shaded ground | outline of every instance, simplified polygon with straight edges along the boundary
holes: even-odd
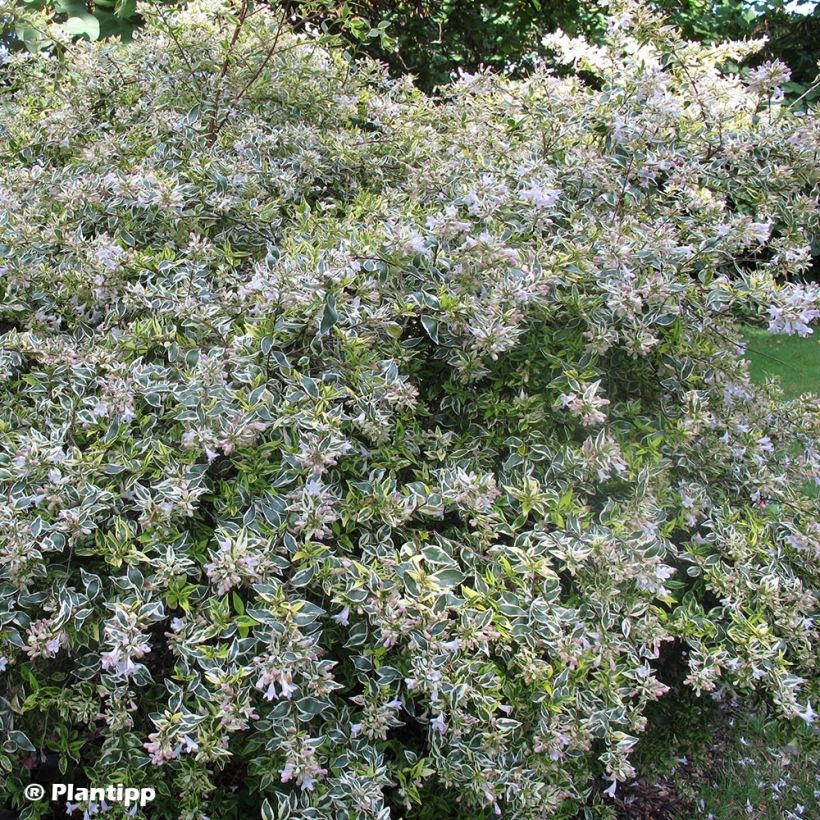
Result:
[[[820,817],[820,739],[817,730],[800,723],[787,729],[762,713],[755,713],[734,703],[719,705],[710,700],[700,701],[692,697],[688,706],[674,721],[655,726],[636,755],[640,776],[620,789],[612,804],[617,820],[689,820],[694,817],[710,820],[801,820]],[[654,718],[663,721],[663,709]]]

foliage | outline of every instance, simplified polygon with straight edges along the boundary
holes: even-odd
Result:
[[[417,78],[421,87],[428,90],[449,81],[453,73],[463,70],[473,72],[486,65],[497,71],[510,70],[523,72],[532,66],[532,58],[543,50],[539,44],[542,36],[559,28],[572,33],[600,34],[604,28],[605,10],[596,3],[542,2],[526,0],[377,0],[364,5],[371,20],[382,20],[389,24],[388,29],[395,42],[395,49],[385,52],[370,48],[372,56],[386,60],[395,74],[409,71]]]
[[[386,62],[394,75],[410,72],[421,87],[429,92],[460,70],[472,72],[484,67],[521,74],[532,69],[534,59],[547,56],[541,37],[558,29],[596,39],[605,31],[606,9],[605,3],[529,0],[319,0],[267,0],[273,10],[284,9],[298,27],[319,26],[344,35],[350,47]],[[781,59],[791,66],[794,75],[785,92],[798,97],[815,81],[820,54],[820,5],[810,15],[787,9],[785,0],[657,0],[652,4],[688,37],[703,42],[766,36],[770,41],[759,53],[758,60]],[[60,22],[72,35],[93,40],[114,35],[126,39],[143,23],[141,11],[150,6],[169,7],[170,0],[18,0],[29,9],[41,9],[47,19]],[[17,35],[30,47],[40,47],[45,43],[37,30],[23,25]]]
[[[606,3],[538,0],[375,0],[358,5],[362,14],[374,24],[386,22],[396,48],[387,50],[375,42],[367,47],[372,56],[387,61],[395,74],[410,71],[426,91],[449,81],[452,74],[461,70],[472,72],[484,67],[521,74],[530,70],[537,56],[547,56],[541,38],[557,29],[598,39],[605,31]],[[760,59],[785,61],[792,67],[794,86],[785,90],[800,95],[816,78],[820,56],[820,6],[809,15],[788,10],[783,0],[657,0],[651,4],[687,37],[706,43],[727,39],[768,36],[770,42],[760,51]]]
[[[47,35],[45,29],[55,23],[57,30],[73,39],[86,39],[92,41],[115,36],[128,43],[144,23],[144,14],[151,11],[161,17],[173,7],[185,7],[185,0],[87,0],[17,0],[17,9],[26,9],[26,14],[15,14],[12,8],[10,16],[14,23],[3,36],[10,44],[36,51],[53,46],[53,38]],[[348,46],[357,49],[365,44],[382,55],[394,46],[386,35],[387,22],[374,21],[373,25],[353,9],[359,5],[342,0],[295,0],[295,2],[271,2],[266,4],[279,13],[285,13],[298,28],[321,28],[327,33],[343,34]]]
[[[774,3],[771,8],[753,21],[752,35],[766,37],[768,41],[761,58],[777,58],[789,65],[793,73],[791,83],[785,87],[786,94],[801,95],[816,82],[820,65],[820,4],[815,4],[812,12],[805,14],[791,14],[784,10],[781,3]],[[813,97],[818,98],[815,90]],[[815,257],[819,252],[815,248]]]
[[[281,15],[207,0],[174,15],[154,11],[133,43],[72,41],[55,25],[45,32],[62,43],[51,55],[14,54],[6,60],[0,112],[0,649],[4,789],[22,818],[44,816],[47,803],[25,803],[21,790],[53,755],[67,781],[153,786],[158,796],[150,817],[379,817],[420,814],[418,804],[513,817],[572,816],[593,777],[604,776],[609,794],[628,776],[648,705],[667,691],[657,674],[669,647],[688,650],[683,684],[700,693],[725,687],[771,699],[784,719],[812,720],[818,527],[816,502],[799,493],[800,482],[817,474],[820,400],[809,395],[785,405],[774,386],[754,387],[740,351],[744,322],[807,336],[818,313],[818,287],[781,281],[806,269],[816,218],[818,119],[782,105],[783,65],[763,65],[743,81],[720,66],[743,58],[754,44],[692,45],[639,6],[627,6],[610,21],[606,47],[555,36],[549,43],[575,70],[560,78],[542,65],[521,82],[483,75],[463,77],[439,101],[284,26]]]
[[[41,23],[57,22],[64,32],[72,36],[94,40],[114,36],[130,39],[135,27],[141,23],[141,18],[137,12],[137,0],[96,0],[92,3],[87,3],[83,0],[55,0],[51,2],[44,0],[23,0],[20,5],[31,13],[37,11],[41,13]],[[49,45],[49,39],[43,34],[41,25],[30,16],[20,21],[14,29],[18,39],[30,50],[37,50]]]

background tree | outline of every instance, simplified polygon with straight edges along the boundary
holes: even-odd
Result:
[[[394,75],[410,72],[427,92],[448,81],[456,70],[475,71],[483,67],[523,74],[531,70],[534,58],[547,54],[541,42],[544,35],[559,30],[595,38],[602,36],[605,7],[594,2],[578,3],[566,0],[374,0],[368,3],[346,0],[267,0],[269,6],[285,8],[298,26],[323,26],[345,35],[351,45],[388,64]],[[785,91],[798,97],[815,79],[820,51],[820,15],[816,4],[803,4],[798,12],[794,3],[777,0],[656,0],[652,4],[689,38],[704,42],[765,36],[771,40],[766,49],[755,56],[753,64],[778,57],[793,68],[792,84]],[[30,9],[42,9],[49,17],[62,23],[69,34],[93,40],[113,36],[129,39],[133,31],[143,24],[140,9],[148,5],[174,5],[161,0],[21,0],[20,5]],[[17,31],[17,43],[39,48],[44,39],[36,32],[24,26]]]

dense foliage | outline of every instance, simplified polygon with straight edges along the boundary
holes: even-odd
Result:
[[[420,87],[430,92],[460,70],[472,72],[484,67],[520,75],[532,69],[534,59],[551,55],[542,42],[543,35],[559,30],[598,39],[606,29],[606,2],[564,0],[262,0],[273,10],[287,12],[295,26],[320,28],[343,35],[348,47],[386,62],[395,76],[410,72]],[[785,91],[795,98],[815,81],[820,55],[820,5],[807,0],[797,12],[787,0],[654,0],[651,4],[687,37],[706,43],[727,39],[764,36],[768,41],[752,59],[753,63],[776,59],[786,60],[794,74]],[[142,25],[145,8],[169,8],[173,0],[17,0],[21,7],[40,10],[45,19],[59,22],[73,36],[94,39],[115,36],[127,39]],[[47,42],[37,27],[17,26],[17,40],[33,49]]]
[[[373,25],[386,22],[396,47],[388,50],[373,40],[366,46],[372,55],[387,61],[395,73],[411,70],[425,90],[446,82],[453,72],[460,70],[474,71],[483,66],[522,74],[530,69],[535,57],[549,55],[542,42],[543,36],[558,29],[595,38],[603,34],[606,27],[606,2],[561,0],[373,0],[353,4]],[[814,81],[820,56],[820,12],[816,6],[812,14],[797,13],[786,8],[786,0],[655,0],[650,4],[659,11],[687,37],[704,42],[766,36],[769,42],[760,50],[764,59],[787,58],[794,73],[793,81],[806,86]],[[291,4],[298,10],[298,1]]]
[[[812,396],[782,404],[775,386],[753,387],[741,355],[741,323],[807,335],[820,312],[818,287],[798,284],[817,225],[819,121],[781,104],[786,67],[769,63],[741,78],[720,71],[754,44],[694,45],[635,5],[611,19],[606,47],[554,36],[550,44],[575,71],[560,78],[543,66],[522,82],[466,75],[435,102],[374,64],[352,64],[264,11],[205,0],[172,17],[152,17],[133,44],[77,42],[56,57],[15,54],[3,66],[0,133],[0,656],[3,789],[21,818],[44,816],[48,803],[25,803],[21,791],[55,758],[65,781],[154,786],[150,817],[382,817],[445,809],[519,817],[571,816],[594,777],[611,793],[631,774],[630,755],[645,725],[645,707],[678,681],[660,679],[667,654],[683,653],[685,685],[701,693],[728,687],[772,699],[786,719],[812,720],[818,544],[817,504],[800,487],[819,472],[820,401]]]

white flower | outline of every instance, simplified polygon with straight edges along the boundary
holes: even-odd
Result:
[[[281,694],[283,698],[290,699],[294,693],[297,691],[298,687],[291,682],[283,675],[280,679]]]
[[[560,191],[552,188],[544,188],[534,183],[530,187],[519,194],[522,200],[531,204],[536,208],[541,209],[552,207],[557,202],[560,195]]]
[[[811,703],[807,702],[806,708],[801,712],[797,713],[799,717],[809,725],[813,725],[816,714],[812,707]]]

